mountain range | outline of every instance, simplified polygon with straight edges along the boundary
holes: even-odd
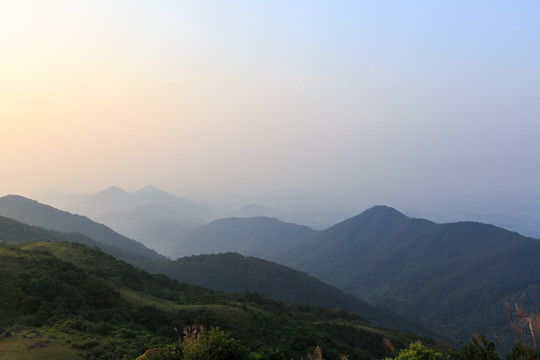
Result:
[[[284,223],[276,219],[259,217],[247,219],[231,218],[218,220],[194,230],[188,237],[174,242],[175,254],[233,252],[261,258],[302,271],[377,306],[389,309],[409,318],[418,318],[430,328],[450,339],[465,340],[477,332],[511,340],[512,335],[505,303],[516,304],[529,311],[537,311],[540,294],[540,241],[492,225],[470,222],[439,224],[424,219],[410,218],[390,207],[376,206],[322,231],[316,231],[300,225]],[[229,291],[239,285],[243,263],[251,263],[257,269],[256,260],[223,253],[221,256],[179,259],[175,266],[181,267],[189,265],[208,278],[217,277],[220,270],[221,286],[227,287]],[[222,263],[237,270],[226,273]],[[244,277],[245,284],[251,283]],[[165,265],[173,267],[170,261]]]
[[[104,359],[134,358],[150,349],[175,344],[179,336],[178,330],[197,324],[210,328],[218,326],[246,346],[246,351],[267,353],[271,350],[273,357],[254,357],[262,359],[298,358],[310,352],[318,345],[323,347],[327,356],[334,358],[345,351],[350,359],[379,359],[391,354],[384,344],[383,339],[389,339],[399,349],[419,337],[413,335],[371,326],[357,314],[307,305],[275,301],[256,293],[247,292],[242,295],[232,295],[178,282],[163,275],[152,275],[102,252],[98,249],[57,239],[71,239],[70,235],[33,227],[10,219],[0,217],[0,323],[0,359],[39,358],[72,359]],[[435,344],[428,339],[423,338],[424,343]]]
[[[452,338],[467,339],[476,332],[511,336],[505,303],[518,303],[525,308],[536,311],[539,307],[540,285],[540,241],[490,225],[472,222],[437,224],[424,219],[409,218],[392,208],[384,206],[376,206],[356,216],[327,229],[288,243],[279,253],[273,253],[268,259],[305,272],[371,303],[400,313],[420,318],[429,326]]]
[[[252,257],[246,258],[238,254],[228,254],[183,258],[173,262],[161,257],[148,256],[123,247],[123,242],[107,241],[120,235],[109,229],[105,238],[99,237],[103,232],[93,231],[94,227],[102,231],[104,226],[93,222],[87,218],[70,214],[19,196],[0,197],[0,212],[15,215],[27,223],[35,223],[39,218],[39,224],[45,228],[35,226],[21,229],[22,223],[5,217],[0,217],[0,239],[18,243],[42,241],[67,241],[80,243],[93,247],[97,247],[111,255],[153,272],[161,272],[177,280],[231,293],[243,293],[247,291],[264,293],[271,298],[309,304],[329,308],[340,308],[357,313],[376,325],[413,331],[430,336],[437,335],[412,319],[405,319],[390,311],[372,306],[355,297],[305,274],[287,267]],[[199,235],[217,235],[211,231],[219,230],[221,225],[226,224],[229,229],[236,228],[248,239],[258,232],[263,235],[263,241],[253,242],[251,249],[281,238],[285,241],[314,232],[307,227],[284,223],[274,219],[254,218],[252,219],[228,219],[210,224],[208,231]],[[58,223],[72,232],[66,233],[49,229],[58,228]],[[225,238],[222,245],[224,246],[233,238]],[[82,232],[89,234],[94,237],[85,236]],[[81,229],[81,233],[73,232]]]

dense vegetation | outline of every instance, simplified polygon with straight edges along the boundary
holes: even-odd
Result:
[[[256,247],[274,261],[294,266],[379,305],[420,317],[431,326],[451,339],[467,339],[475,332],[484,333],[501,342],[503,348],[509,349],[514,337],[505,312],[505,303],[519,303],[524,310],[537,309],[537,300],[540,296],[540,242],[490,225],[467,222],[441,225],[420,219],[411,219],[389,207],[376,207],[322,232],[309,231],[304,236],[288,241],[271,241],[273,235],[284,229],[283,223],[260,218],[240,221],[241,227],[235,230],[231,218],[210,232],[213,238],[224,228],[222,247],[237,233],[255,237],[257,221],[262,221],[269,236],[259,235],[250,251],[257,251]],[[321,338],[322,334],[334,333],[340,346],[332,339],[329,350],[341,348],[354,353],[355,346],[342,336],[344,330],[336,331],[326,326],[348,326],[356,337],[358,329],[374,329],[346,312],[329,312],[319,308],[275,302],[257,294],[227,295],[192,287],[181,296],[171,289],[180,285],[163,276],[155,278],[133,267],[114,276],[116,266],[108,267],[100,263],[104,258],[78,254],[58,241],[68,240],[99,247],[103,250],[154,271],[163,265],[152,260],[146,255],[128,248],[118,248],[78,233],[61,233],[29,226],[0,217],[0,239],[12,244],[19,244],[38,241],[52,241],[57,243],[40,245],[42,253],[75,266],[76,270],[58,265],[64,273],[83,271],[89,283],[82,282],[80,294],[67,279],[52,276],[39,277],[33,284],[42,286],[45,293],[52,288],[55,301],[36,301],[16,296],[37,295],[27,288],[18,288],[12,284],[27,284],[36,274],[28,273],[12,283],[1,282],[1,289],[16,289],[2,300],[11,307],[2,315],[8,325],[44,326],[51,331],[56,328],[56,321],[71,320],[73,316],[95,325],[95,321],[104,310],[84,299],[100,286],[94,286],[96,281],[120,296],[102,297],[111,313],[130,314],[125,318],[134,319],[132,312],[144,306],[156,309],[167,321],[159,322],[163,335],[136,321],[134,327],[157,343],[170,343],[170,339],[178,334],[169,329],[189,324],[176,314],[171,315],[166,311],[194,311],[203,317],[189,317],[207,326],[220,326],[252,350],[257,348],[254,344],[268,334],[254,326],[264,320],[279,329],[277,337],[270,341],[270,345],[299,356],[301,347],[313,347],[316,343],[305,339]],[[190,281],[217,278],[229,287],[222,290],[242,292],[237,277],[243,274],[245,284],[256,284],[265,276],[273,277],[283,285],[282,290],[272,282],[257,290],[279,298],[298,281],[305,294],[285,294],[297,302],[308,296],[317,304],[317,291],[329,299],[330,290],[314,283],[307,285],[301,280],[306,275],[268,268],[259,260],[238,258],[238,255],[227,254],[218,256],[193,257],[167,264],[172,275],[184,281],[185,272],[192,272]],[[72,219],[59,211],[20,197],[0,197],[0,210],[21,214],[24,209],[50,220],[65,221]],[[295,333],[280,328],[286,321],[260,318],[269,311],[276,316],[291,313],[293,320],[311,324],[300,332],[306,337],[296,346],[282,339]],[[9,251],[37,251],[31,244]],[[83,326],[78,335],[93,333]],[[239,320],[253,319],[251,327]],[[347,299],[342,299],[338,306],[347,307]],[[46,266],[37,266],[38,272],[46,270]],[[71,292],[80,298],[69,300]],[[286,226],[293,233],[299,228]],[[99,262],[84,261],[85,256]],[[250,262],[248,271],[242,262]],[[169,285],[151,285],[163,281]],[[57,287],[52,286],[65,281],[65,285]],[[133,350],[133,344],[126,346]]]
[[[422,319],[427,325],[453,339],[468,340],[475,332],[504,337],[508,346],[511,342],[512,336],[505,310],[505,303],[519,303],[527,310],[537,310],[540,292],[540,241],[490,225],[470,222],[438,224],[422,219],[411,219],[391,208],[378,206],[322,232],[316,233],[284,250],[282,254],[272,260],[304,271],[330,284],[360,297],[373,304]]]
[[[247,291],[263,293],[270,298],[308,304],[330,308],[340,308],[355,312],[372,323],[381,326],[413,331],[431,336],[438,336],[433,332],[428,330],[417,322],[399,316],[385,309],[373,306],[358,298],[326,284],[319,280],[302,272],[278,264],[253,257],[246,257],[236,253],[226,253],[224,254],[200,255],[181,258],[171,262],[164,263],[159,271],[174,279],[216,290],[220,290],[232,293],[243,293]]]
[[[43,337],[40,348],[62,346],[77,356],[93,359],[133,358],[152,348],[161,347],[174,343],[179,337],[177,330],[193,324],[202,324],[208,329],[218,327],[240,342],[250,352],[262,351],[267,348],[288,358],[299,358],[318,345],[323,346],[332,357],[344,351],[353,359],[381,358],[389,353],[383,345],[383,338],[389,338],[401,347],[412,341],[415,337],[393,331],[371,327],[356,314],[340,310],[328,310],[323,308],[271,300],[256,293],[246,293],[242,295],[229,295],[186,284],[181,284],[162,275],[151,275],[126,263],[119,261],[95,248],[65,242],[25,243],[19,246],[5,245],[0,246],[0,319],[4,328],[16,327],[26,335],[30,331],[38,331]],[[20,336],[19,341],[31,341]],[[0,349],[9,344],[1,342]]]

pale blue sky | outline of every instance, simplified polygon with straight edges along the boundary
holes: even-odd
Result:
[[[150,183],[177,194],[232,193],[256,194],[296,189],[317,194],[350,193],[359,198],[391,199],[413,194],[450,198],[456,194],[486,194],[540,198],[540,141],[540,1],[26,1],[0,1],[1,84],[0,137],[4,152],[4,178],[0,185],[0,193],[26,193],[53,188],[71,192],[98,191],[113,184],[132,191]]]

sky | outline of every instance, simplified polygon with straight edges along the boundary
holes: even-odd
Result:
[[[540,1],[315,1],[99,1],[51,1],[0,0],[0,144],[2,164],[0,194],[27,194],[50,189],[73,193],[97,192],[114,185],[132,192],[150,183],[177,195],[234,194],[250,195],[299,193],[330,199],[368,199],[376,203],[408,202],[411,209],[430,198],[451,199],[481,196],[540,201]]]

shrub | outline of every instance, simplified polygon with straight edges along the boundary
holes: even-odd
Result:
[[[409,348],[401,350],[398,356],[393,360],[443,360],[444,357],[442,353],[436,352],[434,350],[422,345],[420,342],[410,344]],[[391,358],[387,358],[384,360],[391,360]]]

